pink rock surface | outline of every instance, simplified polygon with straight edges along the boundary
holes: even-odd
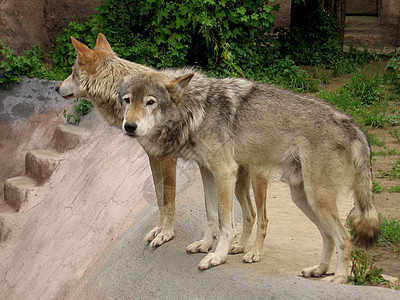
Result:
[[[55,299],[65,290],[76,289],[83,283],[97,261],[118,236],[132,224],[137,214],[155,199],[147,156],[135,141],[123,135],[120,130],[100,125],[91,135],[86,143],[66,153],[54,173],[45,184],[27,192],[27,201],[21,207],[19,212],[14,216],[11,230],[6,241],[0,245],[0,294],[2,299]]]

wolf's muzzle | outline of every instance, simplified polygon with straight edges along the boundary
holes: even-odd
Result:
[[[137,124],[135,123],[125,123],[124,126],[125,131],[130,134],[132,134],[136,131],[137,127]]]

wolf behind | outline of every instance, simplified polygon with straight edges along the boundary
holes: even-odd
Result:
[[[353,222],[358,242],[367,244],[376,238],[379,232],[379,219],[373,203],[370,147],[366,136],[352,118],[319,99],[294,93],[269,85],[236,78],[217,79],[208,77],[190,68],[157,72],[147,72],[134,76],[128,76],[122,83],[119,90],[120,101],[125,107],[123,127],[127,134],[135,136],[147,151],[153,155],[168,155],[194,160],[213,174],[216,182],[218,194],[218,210],[220,221],[220,236],[215,252],[207,255],[199,264],[199,269],[207,269],[225,262],[232,239],[232,213],[233,191],[239,164],[254,166],[268,175],[277,170],[282,172],[282,180],[289,184],[293,201],[320,230],[323,241],[322,258],[317,265],[303,270],[304,277],[319,277],[326,273],[335,247],[337,252],[337,265],[335,276],[327,279],[339,283],[347,283],[352,239],[338,216],[337,202],[354,194],[357,212]]]

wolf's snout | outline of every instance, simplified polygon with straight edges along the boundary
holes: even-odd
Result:
[[[131,134],[134,133],[137,128],[137,124],[135,123],[125,123],[124,126],[125,131]]]
[[[55,89],[56,92],[59,93],[59,87],[58,85]]]

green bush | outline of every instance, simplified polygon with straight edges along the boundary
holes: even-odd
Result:
[[[393,247],[400,255],[400,220],[397,218],[391,218],[393,217],[385,218],[381,217],[381,235],[380,235],[378,240],[377,240],[376,244],[382,246],[388,246]]]
[[[382,275],[384,270],[376,267],[372,259],[365,250],[358,249],[354,249],[351,253],[352,266],[351,270],[351,274],[349,278],[349,282],[355,285],[384,285],[390,283],[384,279]]]
[[[280,32],[281,38],[281,50],[283,54],[291,56],[297,64],[305,65],[331,66],[336,64],[342,55],[342,50],[338,42],[338,32],[339,26],[336,20],[325,12],[318,1],[298,1],[292,4],[292,10],[295,10],[296,12],[292,19],[292,25],[289,32],[284,31]]]
[[[400,94],[400,48],[398,48],[396,52],[388,61],[386,69],[387,71],[387,76],[388,82],[394,86],[396,91]]]
[[[292,22],[290,31],[277,29],[280,37],[278,41],[279,49],[283,56],[290,56],[297,65],[309,65],[331,69],[333,77],[354,71],[356,68],[376,59],[376,54],[367,50],[361,51],[351,46],[347,52],[343,52],[342,48],[339,44],[338,37],[339,25],[336,20],[325,12],[319,0],[297,0],[292,2],[292,12],[296,12],[292,15]]]
[[[344,87],[349,93],[350,97],[357,101],[360,105],[368,107],[377,102],[381,98],[383,91],[382,83],[382,79],[377,73],[373,75],[369,75],[365,69],[358,68],[353,75],[350,83],[345,83]]]
[[[68,123],[75,124],[79,124],[81,120],[81,117],[89,113],[93,107],[93,105],[90,101],[83,99],[76,99],[74,104],[72,113],[68,113],[65,109],[63,113],[64,117]]]
[[[400,117],[397,110],[392,107],[385,96],[385,88],[383,85],[383,77],[377,74],[369,74],[365,69],[357,68],[352,77],[351,81],[344,84],[344,86],[332,92],[322,91],[319,96],[331,103],[341,110],[353,116],[359,124],[366,126],[379,127],[384,127],[388,125],[396,125],[400,123]]]
[[[72,22],[57,39],[52,59],[62,69],[71,65],[75,57],[75,53],[69,40],[71,35],[92,47],[95,43],[95,37],[100,32],[104,33],[115,51],[121,57],[143,64],[150,65],[154,67],[177,67],[189,64],[198,65],[207,68],[209,62],[219,62],[241,65],[233,59],[250,57],[254,52],[261,53],[261,45],[264,39],[264,33],[272,27],[274,20],[273,10],[277,10],[279,5],[265,4],[264,0],[249,1],[207,0],[183,0],[177,1],[145,0],[105,0],[97,10],[97,14],[90,16],[84,23]]]
[[[54,79],[55,76],[53,72],[49,71],[45,66],[43,62],[43,56],[44,54],[38,43],[36,44],[30,49],[25,51],[23,56],[16,55],[13,49],[6,45],[4,39],[0,43],[0,52],[3,58],[0,62],[0,70],[3,74],[0,77],[0,85],[4,88],[8,88],[11,83],[16,82],[21,82],[22,76],[46,78],[49,79]]]

